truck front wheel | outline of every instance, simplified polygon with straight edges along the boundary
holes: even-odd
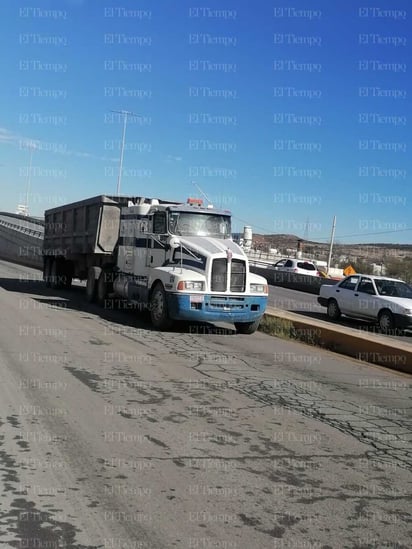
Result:
[[[152,325],[156,328],[160,330],[166,330],[171,326],[172,322],[169,317],[167,303],[166,294],[163,287],[162,283],[157,283],[153,289],[151,294],[149,306]]]
[[[106,307],[108,304],[108,297],[113,291],[113,272],[109,266],[103,268],[97,281],[96,297],[96,301],[102,306]]]
[[[235,323],[235,326],[237,333],[242,334],[253,334],[258,328],[260,321],[260,319],[257,320],[252,322],[242,323]]]

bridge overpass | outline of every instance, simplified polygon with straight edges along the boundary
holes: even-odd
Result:
[[[0,212],[0,258],[9,261],[30,267],[38,268],[42,268],[42,245],[44,234],[44,220],[38,218],[5,212]]]

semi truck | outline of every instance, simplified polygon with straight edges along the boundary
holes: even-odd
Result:
[[[43,247],[43,275],[46,285],[56,288],[70,288],[74,279],[87,280],[85,296],[89,302],[95,301],[104,306],[115,298],[126,300],[138,308],[148,309],[153,327],[166,331],[175,321],[226,322],[234,323],[237,333],[250,334],[255,332],[265,311],[268,297],[268,287],[266,279],[250,272],[248,260],[243,250],[231,238],[231,211],[203,204],[200,199],[188,199],[186,203],[136,196],[115,196],[101,195],[45,211],[45,227]]]

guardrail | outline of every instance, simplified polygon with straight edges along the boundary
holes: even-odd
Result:
[[[32,236],[39,237],[37,238],[42,238],[44,234],[44,231],[40,231],[29,227],[20,225],[15,223],[8,222],[2,219],[0,219],[0,225],[9,228],[13,229],[25,234],[29,234]]]
[[[45,223],[44,219],[42,218],[35,217],[29,216],[24,216],[20,214],[17,214],[9,212],[0,211],[0,216],[2,216],[16,219],[20,221],[32,223],[44,227]]]

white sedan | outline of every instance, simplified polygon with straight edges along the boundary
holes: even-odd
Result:
[[[340,283],[333,285],[325,284],[320,287],[318,301],[322,306],[327,307],[327,316],[335,321],[343,314],[350,317],[366,320],[377,321],[382,332],[387,333],[392,332],[397,329],[412,329],[412,287],[400,280],[379,276],[356,274],[344,278]]]
[[[313,262],[303,259],[285,258],[278,261],[272,265],[273,269],[277,271],[294,273],[298,274],[302,274],[314,276],[320,276],[318,270],[316,266]]]

